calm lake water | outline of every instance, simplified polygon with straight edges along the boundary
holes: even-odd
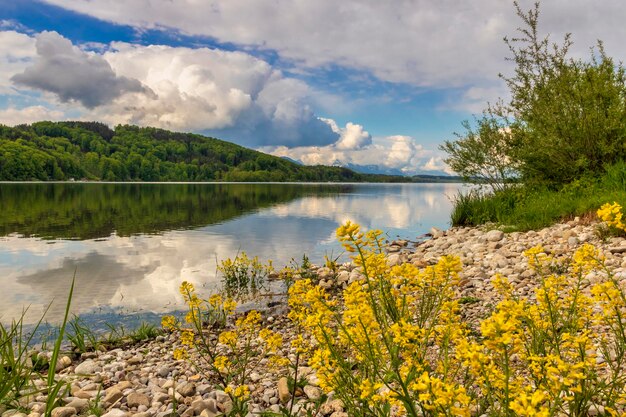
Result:
[[[87,314],[109,321],[120,314],[149,317],[182,308],[177,288],[184,279],[209,292],[217,287],[216,266],[221,261],[243,251],[262,260],[273,259],[275,267],[285,265],[293,258],[300,262],[304,253],[315,263],[323,261],[324,255],[335,257],[343,253],[334,236],[335,228],[348,219],[367,227],[384,230],[391,240],[398,237],[414,240],[434,226],[448,228],[451,199],[460,188],[460,184],[104,184],[100,183],[54,184],[0,184],[0,321],[5,322],[20,315],[24,306],[29,306],[28,322],[38,318],[52,299],[56,299],[46,317],[51,321],[57,320],[62,313],[72,277],[76,273],[76,287],[72,305],[73,314]],[[343,254],[341,260],[349,259]]]

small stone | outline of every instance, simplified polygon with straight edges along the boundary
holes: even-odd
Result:
[[[86,391],[81,389],[72,394],[74,397],[84,399],[90,399],[96,396],[97,395],[97,391]]]
[[[117,408],[114,408],[101,416],[103,417],[128,417],[128,413],[122,410]]]
[[[127,362],[130,365],[136,365],[142,362],[143,362],[144,358],[142,354],[138,354],[128,359]]]
[[[315,401],[319,399],[321,395],[321,390],[317,387],[310,385],[306,385],[304,388],[304,392],[307,397],[311,400]]]
[[[206,410],[213,415],[217,414],[219,412],[216,403],[214,399],[209,399],[207,400],[197,400],[191,403],[190,409],[194,411],[194,415],[198,415],[202,414],[202,412]]]
[[[401,258],[399,254],[394,254],[396,253],[392,254],[387,257],[387,261],[389,266],[395,266],[400,264],[401,262]]]
[[[220,413],[218,412],[214,412],[207,409],[204,409],[200,414],[201,417],[215,417]]]
[[[588,410],[587,415],[591,417],[594,417],[605,414],[605,409],[603,405],[593,404],[592,403]]]
[[[72,360],[67,356],[63,356],[57,360],[57,363],[55,368],[56,372],[58,372],[68,367],[72,364]]]
[[[54,417],[70,417],[76,414],[76,412],[77,412],[75,408],[66,406],[67,407],[58,407],[52,410],[51,416]]]
[[[189,382],[185,382],[176,388],[176,392],[177,392],[184,397],[190,397],[194,395],[196,391],[196,385],[193,383]]]
[[[436,227],[432,227],[430,230],[430,235],[431,233],[432,237],[436,239],[439,238],[443,237],[444,234],[443,231]]]
[[[291,398],[291,393],[289,392],[288,381],[286,377],[283,377],[279,379],[277,387],[278,391],[278,396],[281,403],[286,404]]]
[[[146,395],[138,393],[133,392],[127,396],[127,403],[128,407],[132,408],[135,407],[139,407],[140,405],[149,406],[150,404],[150,399]]]
[[[65,406],[75,408],[77,413],[80,413],[86,409],[88,408],[89,402],[87,399],[77,398],[75,398]]]
[[[122,381],[115,385],[115,389],[116,388],[123,392],[125,390],[132,387],[133,386],[131,382],[129,381]]]
[[[320,409],[320,412],[325,415],[330,415],[335,412],[342,412],[344,407],[344,406],[343,402],[339,399],[335,399],[327,402],[322,405]]]
[[[504,237],[504,233],[502,231],[498,230],[492,230],[488,232],[487,232],[485,236],[486,240],[490,242],[497,242],[501,241]]]
[[[102,369],[97,363],[92,360],[86,360],[80,364],[75,367],[74,372],[75,374],[86,375],[90,375],[95,374],[102,371]]]
[[[118,389],[114,387],[107,389],[106,392],[103,402],[110,405],[115,403],[121,399],[122,397],[123,399],[123,393]]]
[[[156,372],[157,374],[158,375],[164,378],[168,376],[171,371],[171,369],[167,366],[162,366],[158,368]]]

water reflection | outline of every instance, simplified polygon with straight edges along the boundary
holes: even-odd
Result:
[[[300,259],[305,252],[316,262],[326,254],[338,255],[341,251],[334,238],[334,229],[348,218],[370,228],[381,228],[392,237],[415,238],[433,226],[446,227],[451,206],[450,199],[460,186],[451,184],[361,185],[342,186],[256,185],[247,184],[245,189],[234,190],[225,185],[192,187],[181,185],[185,191],[164,190],[171,198],[152,199],[152,206],[142,197],[135,207],[112,194],[107,195],[118,199],[114,203],[92,191],[71,191],[73,206],[69,203],[60,204],[64,209],[51,209],[52,218],[44,217],[45,199],[37,199],[31,191],[26,194],[38,207],[29,212],[23,202],[12,201],[14,207],[21,206],[26,212],[11,223],[4,212],[2,228],[6,235],[0,238],[0,284],[4,290],[0,295],[0,316],[3,321],[19,315],[24,305],[30,304],[31,320],[39,315],[52,298],[57,299],[47,318],[54,320],[60,316],[71,278],[76,270],[77,285],[72,311],[80,313],[103,307],[110,307],[130,312],[164,312],[179,308],[178,284],[184,279],[208,290],[216,287],[216,267],[218,262],[243,250],[262,259],[273,259],[278,265],[287,263],[292,258]],[[90,230],[80,207],[84,202],[92,216],[99,219],[95,230]],[[54,191],[50,204],[61,201],[59,191]],[[135,188],[136,193],[144,193],[141,185]],[[61,240],[65,236],[84,240]],[[125,198],[132,199],[133,193],[125,193]],[[179,209],[173,209],[179,197]],[[86,200],[87,195],[99,203]],[[35,234],[46,237],[26,237]]]

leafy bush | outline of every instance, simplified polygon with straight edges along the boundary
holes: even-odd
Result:
[[[448,141],[440,148],[448,153],[447,164],[466,178],[486,180],[495,189],[501,189],[505,180],[520,179],[527,184],[543,184],[555,189],[586,174],[598,175],[603,172],[606,164],[614,164],[626,158],[626,73],[621,64],[617,64],[605,53],[602,43],[598,43],[597,52],[587,61],[567,57],[572,43],[568,33],[560,45],[551,43],[548,36],[541,37],[538,30],[539,4],[525,13],[515,1],[516,12],[524,24],[516,38],[504,39],[513,57],[507,58],[516,65],[513,76],[502,76],[510,91],[510,99],[507,104],[501,100],[495,105],[489,105],[482,118],[476,119],[475,128],[465,121],[465,134],[459,134],[457,141]]]

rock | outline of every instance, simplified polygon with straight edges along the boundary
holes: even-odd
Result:
[[[77,413],[80,413],[89,407],[89,401],[86,399],[78,398],[74,398],[65,406],[75,408]]]
[[[343,412],[344,405],[342,401],[338,399],[328,401],[321,406],[320,408],[320,412],[324,415],[330,415],[336,412]]]
[[[64,406],[66,407],[58,407],[52,410],[51,416],[54,417],[70,417],[76,414],[76,409],[72,407]],[[4,417],[4,413],[3,416]]]
[[[141,405],[149,406],[150,404],[150,399],[144,394],[137,393],[133,392],[127,396],[127,403],[128,407],[132,408],[134,407],[138,407]]]
[[[587,415],[591,417],[594,417],[605,414],[605,409],[603,405],[593,404],[592,403],[588,410]]]
[[[176,387],[176,392],[177,392],[184,397],[190,397],[194,395],[196,391],[196,386],[194,383],[190,382],[186,382]]]
[[[395,266],[400,264],[401,262],[401,258],[399,254],[394,254],[396,253],[388,255],[387,260],[389,266]]]
[[[157,374],[158,375],[164,378],[168,376],[171,371],[170,367],[169,367],[165,365],[160,367],[159,367],[156,372]]]
[[[306,385],[304,388],[304,392],[305,394],[309,399],[314,401],[318,400],[321,396],[321,392],[320,388],[310,385]]]
[[[63,356],[57,360],[57,363],[55,368],[56,372],[58,372],[68,367],[72,364],[72,360],[67,356]]]
[[[140,363],[143,362],[144,359],[142,354],[138,354],[128,359],[127,363],[130,365],[135,365]]]
[[[291,398],[291,394],[289,391],[288,381],[286,377],[283,377],[278,380],[277,391],[278,389],[278,395],[279,399],[282,404],[286,404]]]
[[[80,389],[74,393],[73,394],[74,397],[84,399],[89,399],[93,398],[97,395],[97,391],[86,391],[82,389]]]
[[[114,404],[122,398],[123,398],[123,393],[118,389],[114,387],[107,389],[105,395],[103,399],[103,403],[110,405]]]
[[[126,412],[122,410],[117,408],[114,408],[101,416],[103,417],[126,417],[130,416]]]
[[[211,417],[216,416],[219,412],[215,399],[209,399],[207,400],[197,400],[192,403],[189,409],[193,410],[194,415],[207,415]]]
[[[436,227],[432,227],[430,230],[430,235],[431,233],[432,237],[436,239],[439,238],[443,237],[444,233],[443,231]]]
[[[485,238],[490,242],[497,242],[501,241],[504,237],[504,232],[503,232],[499,230],[491,230],[485,234]]]
[[[165,410],[167,411],[159,412],[157,415],[157,417],[179,417],[179,415],[178,413],[173,411],[174,410]]]
[[[122,381],[115,385],[115,389],[116,388],[123,392],[125,390],[132,387],[134,385],[129,381]]]
[[[215,417],[221,413],[217,412],[213,412],[207,409],[206,409],[202,411],[200,415],[202,417]]]
[[[86,360],[75,367],[74,372],[75,374],[86,375],[90,375],[95,374],[102,371],[102,369],[97,363],[92,360]]]

